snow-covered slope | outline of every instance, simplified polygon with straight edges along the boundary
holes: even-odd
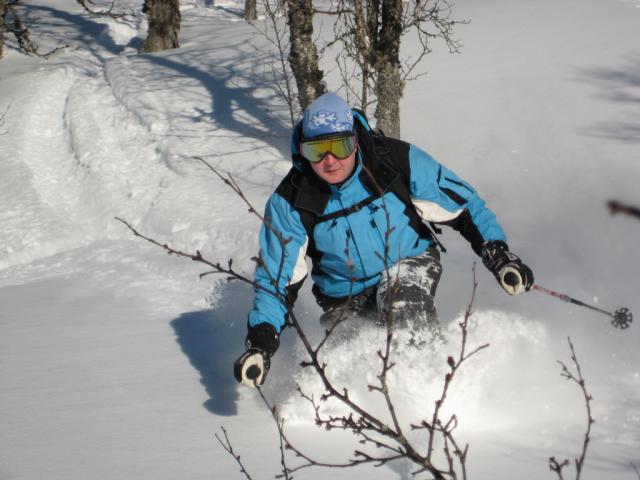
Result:
[[[0,63],[0,112],[6,112],[0,140],[0,479],[241,478],[236,465],[212,436],[223,424],[254,478],[271,477],[280,471],[276,429],[254,391],[237,386],[231,375],[231,362],[241,352],[251,289],[210,275],[199,280],[200,266],[171,256],[135,237],[113,217],[123,217],[147,235],[222,262],[232,258],[238,271],[250,275],[259,224],[240,200],[195,157],[199,156],[236,178],[249,200],[259,209],[289,167],[287,115],[272,86],[261,73],[254,44],[265,44],[252,27],[240,21],[238,3],[183,3],[182,48],[150,56],[135,53],[146,26],[139,15],[118,21],[92,18],[60,0],[38,0],[25,8],[38,22],[31,28],[42,48],[71,45],[47,61],[24,57],[11,49]],[[512,248],[532,266],[538,282],[609,310],[624,306],[638,312],[640,221],[608,215],[605,204],[609,197],[640,205],[636,182],[640,172],[638,31],[640,3],[636,0],[470,2],[457,2],[455,14],[472,22],[458,29],[464,53],[450,56],[440,44],[424,63],[429,75],[407,85],[402,105],[402,133],[475,185],[503,221]],[[468,363],[454,383],[446,408],[460,417],[459,437],[470,444],[470,479],[546,478],[548,456],[576,456],[586,421],[580,390],[560,377],[556,359],[569,360],[566,336],[573,338],[594,403],[592,442],[583,479],[633,479],[632,462],[640,467],[640,378],[637,324],[624,332],[611,328],[606,317],[533,292],[513,299],[504,294],[487,272],[478,267],[479,286],[471,329],[472,345],[491,344]],[[430,349],[399,348],[393,379],[394,398],[407,424],[428,414],[441,387],[447,359],[459,341],[457,326],[471,293],[472,251],[452,231],[442,237],[449,250],[437,301],[446,340]],[[317,430],[306,403],[295,396],[296,381],[309,393],[321,394],[317,379],[297,366],[303,352],[290,331],[274,360],[265,393],[280,406],[293,438],[322,460],[344,460],[356,446],[349,435]],[[362,328],[349,342],[328,347],[332,376],[375,411],[384,403],[365,388],[375,375],[376,346],[384,340],[379,331]],[[411,478],[411,467],[397,463],[392,467],[301,471],[298,478]],[[306,285],[297,308],[311,336],[319,335],[318,312]],[[323,66],[333,76],[331,61]]]

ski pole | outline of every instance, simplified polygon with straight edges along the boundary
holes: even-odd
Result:
[[[564,294],[537,285],[533,285],[532,289],[549,295],[557,298],[565,302],[588,308],[606,315],[612,317],[612,325],[617,328],[624,329],[629,327],[633,320],[633,316],[628,308],[619,308],[613,313],[588,304]]]

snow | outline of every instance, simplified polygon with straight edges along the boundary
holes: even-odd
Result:
[[[238,272],[251,276],[259,224],[241,201],[195,157],[199,156],[236,178],[250,202],[260,208],[289,167],[287,112],[258,65],[261,37],[239,18],[241,4],[191,1],[182,5],[181,49],[156,54],[138,55],[147,24],[140,13],[117,20],[92,18],[62,0],[34,0],[24,9],[35,22],[31,34],[44,50],[65,44],[70,46],[47,60],[26,57],[8,48],[0,66],[0,112],[6,112],[0,140],[0,478],[15,480],[241,478],[237,465],[213,437],[223,425],[253,478],[271,477],[280,471],[277,430],[255,391],[237,385],[231,374],[231,363],[241,352],[252,295],[249,287],[211,275],[198,278],[203,269],[135,238],[115,217],[124,218],[146,235],[221,262],[232,259]],[[451,55],[438,43],[425,63],[428,75],[408,84],[402,102],[402,137],[421,146],[478,188],[509,234],[511,248],[531,265],[539,283],[610,311],[623,306],[637,313],[640,221],[608,214],[605,203],[612,198],[638,206],[640,65],[637,39],[640,5],[637,0],[458,1],[454,15],[472,21],[456,29],[464,46],[461,55]],[[583,479],[629,479],[635,476],[631,462],[640,467],[640,335],[637,324],[624,331],[614,329],[604,315],[533,292],[511,299],[480,266],[477,270],[479,285],[470,331],[472,347],[490,343],[467,362],[455,379],[444,410],[459,416],[458,438],[470,444],[469,479],[551,478],[547,457],[572,458],[578,454],[587,417],[579,388],[560,377],[558,361],[570,362],[566,338],[571,335],[593,400],[594,427]],[[470,296],[473,253],[455,232],[445,232],[444,274],[436,297],[444,338],[424,348],[409,347],[403,333],[396,344],[393,397],[405,423],[428,416],[442,385],[447,356],[455,353],[459,342],[458,325]],[[357,446],[349,434],[318,430],[294,384],[317,396],[322,392],[317,379],[297,365],[305,356],[292,331],[286,333],[263,391],[279,405],[293,440],[323,460],[344,461]],[[380,331],[358,325],[340,342],[327,346],[331,376],[375,412],[383,408],[382,398],[367,392],[366,383],[375,381],[376,350],[385,338]],[[408,464],[350,470],[303,469],[296,478],[412,478]],[[306,284],[296,309],[313,339],[319,337],[318,311]],[[121,6],[135,12],[140,6],[133,2]],[[329,403],[327,413],[343,408]],[[329,60],[323,67],[334,76]]]

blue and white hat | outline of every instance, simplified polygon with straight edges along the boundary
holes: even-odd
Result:
[[[306,108],[303,114],[302,123],[302,132],[304,137],[311,138],[334,133],[345,132],[352,132],[354,123],[351,108],[340,96],[329,92],[319,97]]]

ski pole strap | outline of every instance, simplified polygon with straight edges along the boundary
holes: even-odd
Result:
[[[594,310],[609,316],[614,317],[612,313],[601,309],[597,307],[587,304],[569,296],[565,294],[553,291],[554,290],[547,289],[536,284],[531,288],[533,289],[552,296],[557,298],[563,301]]]

